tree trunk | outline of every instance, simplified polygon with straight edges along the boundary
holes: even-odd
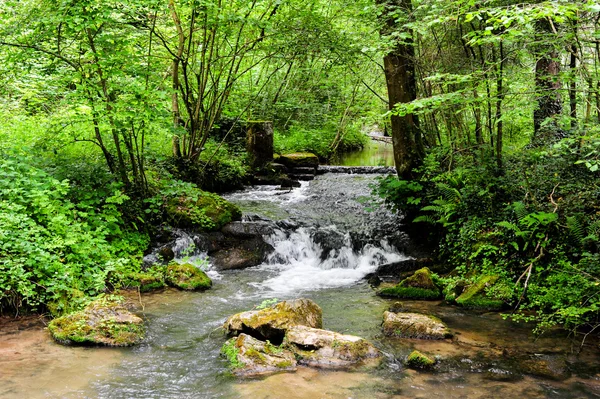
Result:
[[[538,107],[534,112],[534,137],[538,138],[544,122],[548,119],[553,120],[548,131],[554,134],[558,133],[559,128],[555,120],[557,115],[562,114],[562,101],[559,91],[561,88],[561,83],[559,79],[560,67],[560,62],[558,54],[546,37],[540,38],[547,43],[539,51],[535,71],[535,79]],[[536,26],[539,32],[543,34],[553,33],[553,26],[550,20],[543,19],[536,22]]]
[[[382,15],[385,25],[381,34],[386,35],[394,32],[403,31],[410,33],[410,38],[396,42],[395,46],[384,58],[384,68],[389,100],[389,109],[393,110],[396,104],[408,103],[416,99],[417,91],[414,60],[415,54],[412,38],[412,31],[408,30],[402,26],[397,24],[396,19],[398,11],[407,15],[412,14],[412,5],[411,0],[390,0],[381,3],[386,7]],[[392,139],[396,169],[399,177],[406,179],[412,178],[412,172],[424,155],[424,148],[417,116],[410,114],[403,116],[391,114]]]

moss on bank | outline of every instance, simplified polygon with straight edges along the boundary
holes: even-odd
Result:
[[[456,303],[460,306],[471,309],[488,310],[492,311],[495,310],[500,310],[504,305],[503,301],[487,297],[486,294],[486,290],[494,285],[500,277],[496,275],[485,275],[480,277],[472,284],[466,287],[462,294],[455,299]]]

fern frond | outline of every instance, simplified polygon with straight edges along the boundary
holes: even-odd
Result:
[[[438,221],[433,217],[430,215],[420,215],[413,220],[414,223],[423,222],[433,224],[437,224]]]
[[[529,214],[525,204],[523,202],[517,201],[519,202],[513,202],[512,207],[518,220],[521,221],[526,218]]]
[[[444,183],[437,183],[436,185],[441,194],[443,199],[447,201],[451,201],[456,203],[461,202],[462,198],[462,196],[460,192],[455,188],[448,185]]]
[[[497,226],[502,227],[510,231],[517,232],[521,232],[521,229],[514,223],[506,221],[503,221],[496,223]]]
[[[573,237],[577,240],[580,245],[583,245],[586,237],[586,230],[584,225],[580,217],[574,216],[568,216],[566,219],[566,224],[569,231]]]

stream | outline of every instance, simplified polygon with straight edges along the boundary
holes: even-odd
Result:
[[[600,364],[597,346],[586,346],[578,357],[577,348],[563,333],[547,334],[536,340],[530,333],[531,327],[506,321],[498,314],[475,314],[437,302],[404,301],[404,308],[439,316],[457,333],[453,341],[425,341],[382,337],[381,329],[382,314],[394,302],[376,296],[364,277],[386,263],[408,259],[400,250],[404,237],[396,231],[402,219],[370,201],[370,186],[376,182],[378,174],[326,173],[294,190],[283,191],[271,186],[253,187],[224,196],[240,206],[246,219],[267,218],[283,226],[265,239],[276,249],[263,264],[249,269],[217,272],[208,268],[214,287],[206,292],[186,292],[169,289],[160,292],[131,297],[147,321],[147,336],[140,346],[122,349],[61,346],[52,342],[39,319],[29,317],[18,322],[0,319],[0,398],[596,398],[600,397]],[[225,338],[219,327],[229,315],[250,309],[267,299],[283,299],[309,297],[322,307],[324,329],[365,337],[384,353],[385,359],[378,368],[347,371],[328,371],[300,368],[296,373],[284,373],[258,379],[242,380],[228,375],[225,360],[218,355]],[[568,365],[573,375],[561,381],[524,375],[513,358],[513,353],[550,359],[550,364]],[[414,348],[440,357],[442,365],[434,372],[419,372],[403,368],[403,360]],[[180,255],[203,265],[207,257],[198,251]],[[184,236],[177,243],[184,247],[193,240]],[[334,240],[325,252],[322,239]]]

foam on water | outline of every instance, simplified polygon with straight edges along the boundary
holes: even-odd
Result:
[[[353,250],[350,238],[346,234],[346,241],[342,247],[331,250],[323,260],[324,248],[314,240],[310,230],[306,228],[300,228],[289,234],[279,230],[267,239],[274,248],[274,251],[262,267],[276,275],[254,285],[276,294],[284,295],[319,289],[338,287],[352,284],[358,281],[381,265],[386,263],[399,261],[408,258],[391,247],[386,241],[381,241],[379,246],[368,244],[357,251]]]

